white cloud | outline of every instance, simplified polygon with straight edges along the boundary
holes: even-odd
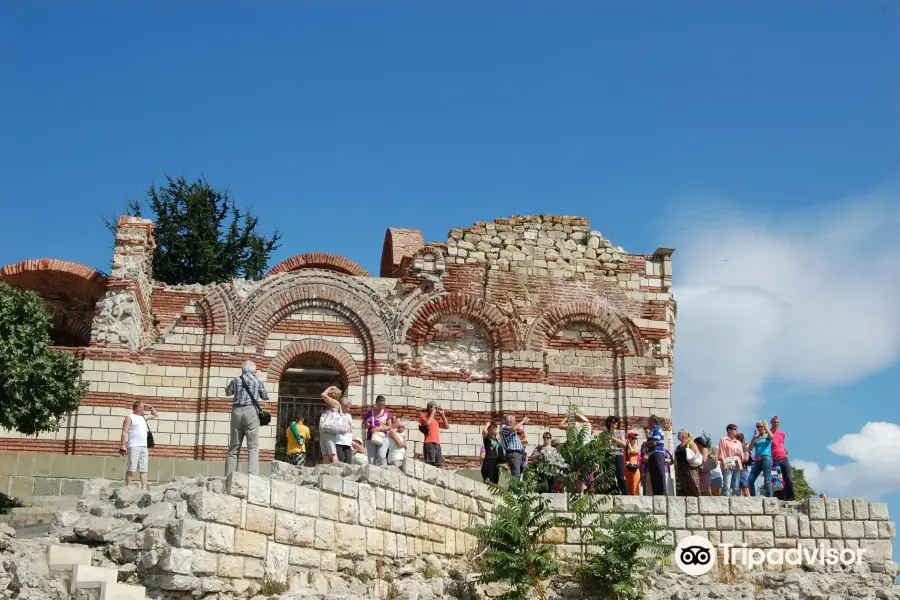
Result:
[[[689,213],[674,236],[678,250],[674,258],[675,296],[679,304],[676,328],[674,405],[676,426],[719,434],[730,421],[743,425],[770,414],[758,414],[764,402],[764,385],[777,381],[824,387],[851,382],[890,367],[900,356],[900,215],[897,194],[881,194],[826,211],[783,217],[775,221],[733,210],[713,212],[708,206]]]
[[[814,490],[835,497],[852,497],[862,495],[874,500],[900,489],[900,425],[886,422],[868,422],[858,433],[846,434],[836,442],[828,446],[828,450],[837,455],[850,459],[849,463],[842,465],[820,467],[817,463],[799,460],[791,463],[804,469],[807,481]]]

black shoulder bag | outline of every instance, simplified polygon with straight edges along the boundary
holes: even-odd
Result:
[[[261,426],[266,426],[270,424],[271,420],[271,415],[265,411],[262,410],[257,400],[250,390],[244,378],[240,377],[243,386],[245,390],[250,397],[253,405],[256,409],[259,421]]]

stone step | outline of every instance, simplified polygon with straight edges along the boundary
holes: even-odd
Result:
[[[85,546],[57,544],[52,544],[48,547],[47,554],[47,564],[50,571],[64,571],[69,572],[77,566],[90,566],[92,557],[91,549]]]
[[[101,600],[145,600],[146,589],[142,586],[136,586],[119,583],[106,583],[101,586]]]
[[[40,505],[12,508],[9,514],[16,516],[39,515],[50,514],[67,510],[77,510],[77,504],[69,505],[59,504],[54,506]]]
[[[27,506],[53,505],[62,504],[77,504],[79,500],[78,496],[63,495],[59,496],[33,496],[20,499]]]
[[[49,511],[38,514],[15,515],[11,514],[5,515],[0,515],[0,522],[5,523],[16,529],[38,525],[51,523],[55,512]]]
[[[118,570],[102,567],[86,566],[81,564],[77,564],[72,567],[70,585],[70,593],[74,594],[77,589],[91,589],[95,588],[102,589],[103,584],[108,584],[117,583],[118,575]]]

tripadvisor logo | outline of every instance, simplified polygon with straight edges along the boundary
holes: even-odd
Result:
[[[749,569],[760,567],[767,563],[771,566],[787,565],[792,566],[809,565],[847,566],[861,563],[865,549],[842,549],[826,548],[822,545],[812,548],[800,546],[799,542],[796,547],[784,549],[780,548],[765,549],[757,548],[748,548],[746,544],[739,546],[724,544],[716,547],[704,536],[688,536],[680,541],[675,550],[675,563],[681,571],[692,576],[699,576],[708,573],[716,564],[717,556],[721,550],[724,565],[741,565]]]

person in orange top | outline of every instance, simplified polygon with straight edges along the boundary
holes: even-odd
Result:
[[[435,401],[429,401],[425,410],[420,418],[420,430],[424,435],[424,458],[426,463],[440,468],[443,463],[440,440],[440,429],[449,429],[449,424],[442,410]]]

